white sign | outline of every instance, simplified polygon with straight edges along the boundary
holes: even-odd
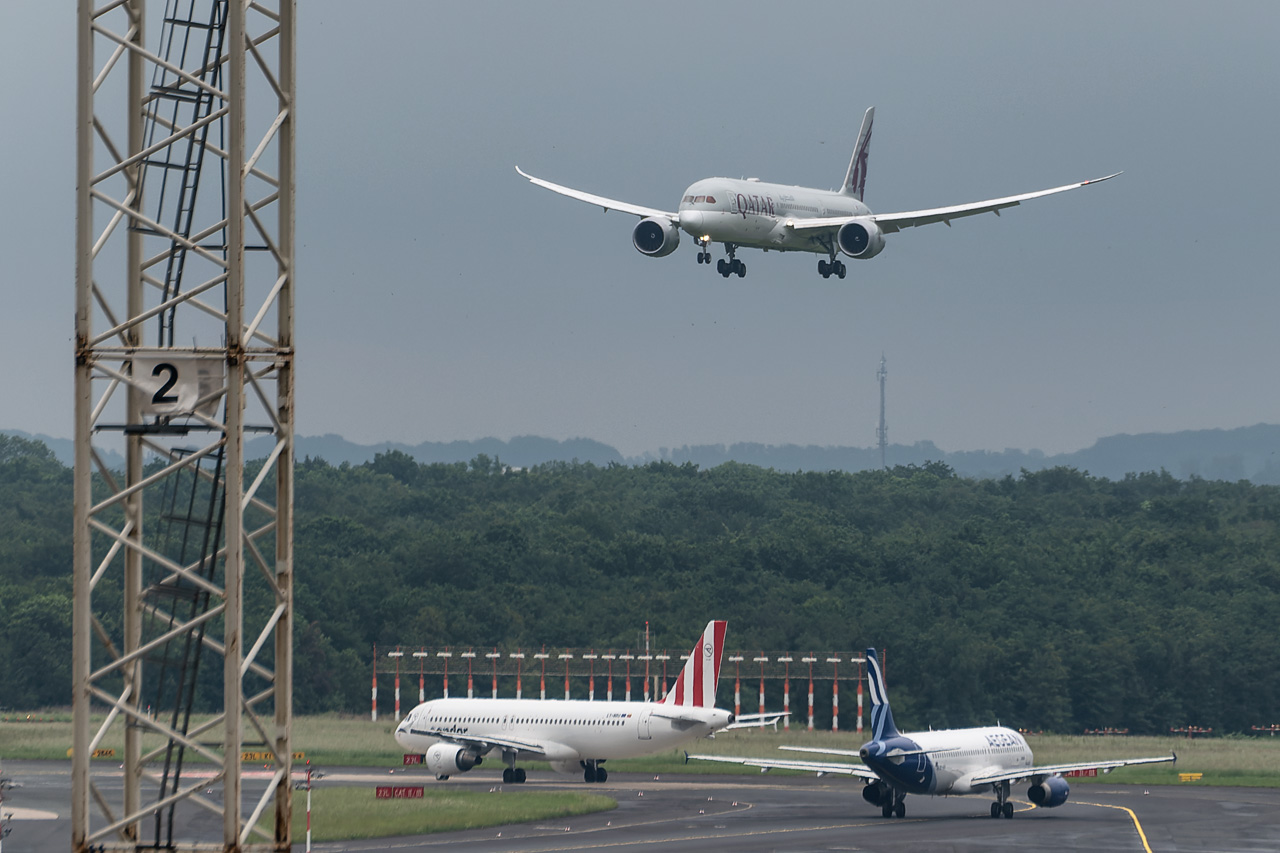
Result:
[[[133,363],[135,383],[144,393],[142,411],[143,415],[168,417],[193,414],[197,409],[197,401],[216,393],[225,386],[225,358],[220,355],[173,354],[161,356],[135,356]],[[199,413],[207,417],[215,417],[221,402],[221,396],[214,396],[199,406]]]

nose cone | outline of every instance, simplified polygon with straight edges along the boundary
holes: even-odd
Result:
[[[704,226],[704,215],[702,211],[686,209],[679,212],[679,222],[681,229],[690,234],[696,236],[701,236]]]

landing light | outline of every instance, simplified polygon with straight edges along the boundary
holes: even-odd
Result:
[[[703,235],[701,239],[703,241],[702,242],[706,243],[710,241],[710,239],[711,239],[709,235]]]

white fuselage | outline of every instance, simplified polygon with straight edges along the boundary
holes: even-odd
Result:
[[[868,207],[853,196],[810,188],[726,178],[708,178],[696,182],[687,188],[678,207],[680,228],[698,240],[780,251],[804,251],[827,254],[831,247],[825,231],[797,231],[784,227],[788,220],[870,215]]]
[[[453,698],[428,701],[415,707],[397,727],[395,739],[409,753],[424,753],[435,743],[492,740],[536,744],[541,752],[517,752],[516,760],[537,759],[558,762],[627,758],[655,753],[692,739],[710,735],[733,722],[730,712],[714,708],[683,707],[653,703],[564,700]],[[422,728],[444,733],[443,738],[417,733]],[[684,719],[670,719],[662,714],[678,715]]]
[[[864,757],[864,761],[887,781],[911,793],[941,795],[977,793],[991,789],[990,784],[973,785],[970,780],[996,772],[1033,767],[1032,751],[1020,733],[1003,726],[903,733],[885,741],[889,748],[886,755],[877,760]],[[895,757],[895,751],[918,751],[925,753]]]

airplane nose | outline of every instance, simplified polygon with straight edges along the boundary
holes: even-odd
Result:
[[[704,222],[703,211],[685,209],[679,212],[679,222],[681,229],[691,234],[700,234],[703,228]]]

